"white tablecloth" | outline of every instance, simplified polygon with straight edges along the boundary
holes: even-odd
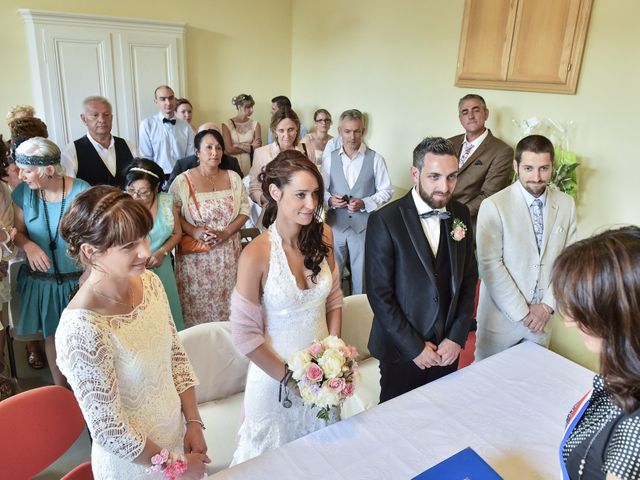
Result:
[[[506,480],[557,479],[560,475],[558,451],[567,414],[576,401],[591,387],[593,372],[533,343],[524,343],[344,421],[335,424],[254,459],[208,477],[214,479],[346,479],[409,479],[470,445]]]

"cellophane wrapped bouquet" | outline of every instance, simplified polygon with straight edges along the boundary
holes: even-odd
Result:
[[[358,353],[356,348],[345,344],[343,340],[335,336],[328,336],[323,340],[314,342],[308,347],[294,353],[289,360],[289,367],[293,373],[292,377],[296,382],[304,403],[310,406],[319,408],[317,417],[328,421],[330,409],[339,405],[346,399],[353,395],[359,378],[358,365],[356,360]]]
[[[544,135],[553,143],[555,152],[554,170],[550,185],[575,198],[577,197],[578,189],[578,184],[577,169],[580,165],[577,159],[576,153],[569,149],[569,135],[574,121],[562,123],[550,118],[540,119],[536,117],[532,117],[521,121],[513,120],[513,122],[520,130],[523,137],[534,134]]]

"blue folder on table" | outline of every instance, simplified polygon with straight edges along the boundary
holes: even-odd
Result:
[[[425,471],[411,480],[503,480],[472,448],[468,447]]]

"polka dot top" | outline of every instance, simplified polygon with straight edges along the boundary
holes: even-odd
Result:
[[[563,456],[570,478],[583,480],[600,479],[607,473],[611,473],[624,480],[640,480],[640,410],[628,415],[615,405],[605,387],[603,377],[596,375],[593,381],[593,392],[589,404],[582,417],[571,433],[563,449]],[[586,461],[583,474],[580,478],[578,472],[580,462],[584,457]]]

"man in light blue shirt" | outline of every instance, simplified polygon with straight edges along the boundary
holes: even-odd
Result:
[[[174,92],[169,86],[164,85],[156,88],[154,95],[154,101],[161,111],[157,114],[143,119],[140,125],[139,140],[139,150],[141,157],[153,160],[161,166],[167,177],[171,174],[173,167],[178,159],[194,154],[194,133],[190,125],[185,121],[175,116],[176,100]]]

